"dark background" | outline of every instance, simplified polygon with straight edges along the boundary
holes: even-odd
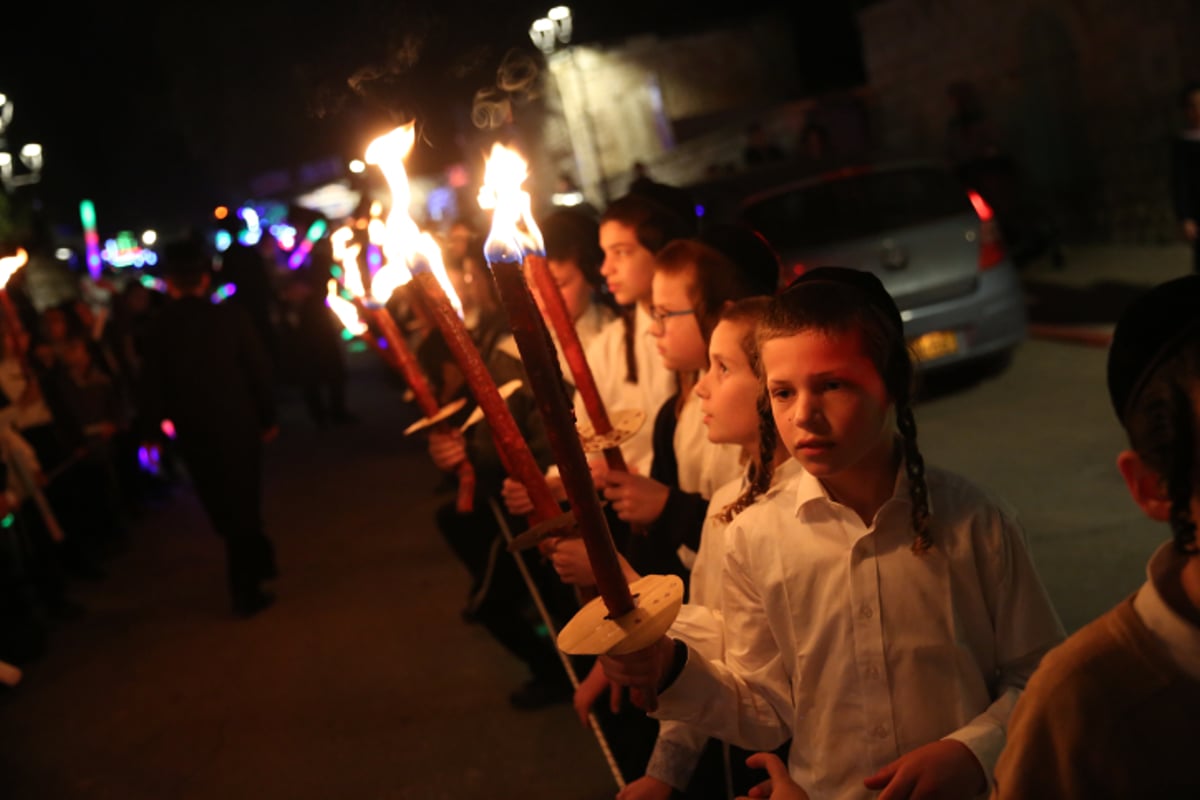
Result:
[[[410,167],[417,172],[437,169],[462,158],[462,131],[470,129],[470,102],[476,91],[494,83],[496,68],[507,51],[518,47],[541,58],[528,39],[528,26],[554,3],[362,0],[337,3],[214,0],[170,6],[119,0],[71,9],[54,3],[5,10],[6,41],[0,51],[0,89],[14,101],[15,115],[7,136],[10,151],[35,140],[44,146],[45,167],[41,183],[27,188],[55,220],[72,219],[82,196],[95,200],[103,227],[167,226],[200,217],[219,202],[231,202],[253,176],[332,155],[358,157],[372,137],[415,116],[423,133]],[[726,4],[586,0],[573,3],[574,42],[595,44],[641,33],[669,35],[719,26],[768,10],[784,11],[795,26],[801,87],[806,94],[863,82],[853,2],[783,3],[749,0]]]

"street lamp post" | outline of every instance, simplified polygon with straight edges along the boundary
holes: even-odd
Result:
[[[18,152],[17,160],[7,148],[6,132],[13,118],[13,102],[4,94],[0,92],[0,182],[8,192],[16,187],[37,183],[40,179],[44,161],[42,145],[35,143],[24,144]],[[24,173],[17,173],[16,168],[18,162],[25,167]]]
[[[586,87],[583,81],[570,44],[573,30],[572,23],[572,13],[569,7],[559,5],[550,9],[545,17],[539,18],[532,23],[529,34],[534,44],[549,58],[562,47],[566,53],[574,79],[582,113],[593,153],[599,189],[605,204],[609,202],[610,196],[594,122],[591,112]]]

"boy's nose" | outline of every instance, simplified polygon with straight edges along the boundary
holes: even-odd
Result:
[[[819,407],[812,396],[804,393],[798,394],[793,413],[793,422],[797,427],[804,428],[811,428],[814,422],[819,415]]]

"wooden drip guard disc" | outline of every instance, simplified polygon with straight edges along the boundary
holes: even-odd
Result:
[[[562,652],[572,655],[624,654],[648,647],[665,634],[675,619],[683,602],[684,588],[682,579],[674,575],[648,575],[629,585],[635,604],[634,610],[617,619],[611,619],[601,597],[597,597],[584,606],[559,633],[557,644]]]
[[[499,387],[498,391],[501,397],[506,400],[520,388],[523,384],[522,380],[518,379],[514,379]],[[460,428],[463,433],[471,427],[484,419],[484,413],[481,406],[477,406]]]
[[[620,409],[609,414],[612,431],[606,434],[597,434],[591,424],[581,424],[577,426],[584,451],[590,454],[617,447],[630,439],[640,430],[646,419],[646,413],[639,409]]]
[[[549,519],[532,526],[512,539],[508,545],[508,551],[517,552],[536,546],[541,540],[551,536],[558,536],[567,535],[572,532],[576,525],[576,521],[572,512],[568,511],[560,515]]]
[[[410,425],[404,432],[406,436],[420,431],[437,424],[443,421],[456,413],[466,405],[467,398],[460,398],[443,407],[433,416],[420,419]]]

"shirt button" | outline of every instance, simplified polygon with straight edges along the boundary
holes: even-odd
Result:
[[[872,607],[868,604],[864,604],[862,607],[861,612],[862,617],[869,619],[873,617],[873,611]]]
[[[872,732],[875,736],[879,738],[885,738],[888,734],[888,729],[884,725],[880,724],[875,727]]]

